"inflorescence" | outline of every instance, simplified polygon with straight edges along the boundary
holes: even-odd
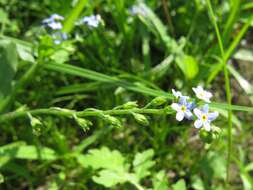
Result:
[[[61,31],[63,27],[63,22],[65,19],[64,17],[58,14],[52,14],[50,17],[43,20],[42,23],[44,27],[52,29],[51,30],[51,36],[53,40],[56,45],[68,39],[68,35],[65,33]],[[90,28],[95,28],[99,27],[100,24],[103,24],[103,21],[100,15],[99,14],[95,15],[85,16],[78,21],[76,23],[77,26],[84,25],[88,26]]]
[[[212,131],[211,122],[217,118],[219,114],[217,111],[213,112],[209,112],[209,107],[210,99],[213,95],[209,92],[205,90],[204,90],[202,86],[198,86],[197,88],[192,88],[197,98],[205,102],[205,103],[202,107],[198,108],[196,103],[194,101],[190,101],[190,97],[188,96],[184,96],[180,91],[176,91],[172,88],[172,92],[175,98],[176,102],[172,103],[171,105],[172,109],[176,111],[176,119],[177,121],[181,121],[185,118],[188,120],[195,120],[194,124],[195,128],[199,128],[198,129],[203,127],[206,131]]]

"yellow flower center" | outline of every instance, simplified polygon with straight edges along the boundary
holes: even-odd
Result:
[[[202,120],[205,121],[207,120],[207,115],[203,114],[202,116]]]
[[[187,106],[183,105],[182,104],[181,109],[184,113],[186,111],[186,107]]]

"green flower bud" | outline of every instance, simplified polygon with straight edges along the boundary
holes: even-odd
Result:
[[[41,132],[41,128],[43,125],[40,120],[34,117],[29,113],[28,112],[28,116],[30,120],[30,126],[31,124],[33,134],[38,136],[38,134],[39,136]]]
[[[142,125],[147,126],[149,125],[149,121],[148,120],[144,115],[137,113],[132,113],[134,117],[134,118],[138,123]]]
[[[83,118],[81,118],[75,117],[75,120],[78,124],[83,130],[85,132],[91,128],[89,128],[92,124],[92,122]]]
[[[115,117],[108,115],[103,115],[103,119],[109,124],[113,126],[118,128],[122,127],[122,125],[120,121],[118,121],[120,120]]]
[[[199,131],[199,137],[206,143],[211,143],[213,140],[213,135],[211,131],[207,131],[203,128],[202,127]]]
[[[162,96],[154,98],[151,102],[152,105],[156,106],[160,106],[166,103],[167,102],[167,98]]]
[[[138,105],[136,101],[132,101],[128,102],[122,105],[123,109],[130,109],[138,107]]]

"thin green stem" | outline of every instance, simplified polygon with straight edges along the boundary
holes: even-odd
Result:
[[[206,0],[207,2],[208,9],[211,17],[212,22],[214,26],[216,34],[218,41],[222,59],[223,69],[225,80],[225,85],[227,102],[230,107],[231,105],[231,93],[230,88],[229,73],[227,67],[227,59],[225,56],[223,44],[218,26],[216,20],[212,7],[210,0]],[[226,183],[227,189],[229,186],[229,169],[231,161],[232,147],[232,112],[230,109],[228,112],[228,126],[227,130],[228,140],[228,149],[227,168]]]
[[[108,115],[131,115],[131,113],[149,114],[158,115],[163,115],[173,113],[171,109],[166,107],[165,109],[151,109],[135,108],[131,109],[113,110],[115,109],[102,111],[103,110],[90,109],[82,111],[78,111],[66,109],[58,108],[51,108],[39,109],[29,110],[17,111],[4,114],[0,116],[0,123],[16,119],[21,117],[25,117],[29,114],[34,115],[32,116],[41,115],[53,115],[72,118],[75,114],[78,117],[89,117],[96,116],[100,118],[101,114]]]

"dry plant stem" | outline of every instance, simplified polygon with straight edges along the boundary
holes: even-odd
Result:
[[[169,25],[171,33],[172,33],[172,36],[174,36],[174,27],[173,26],[171,17],[169,13],[169,8],[167,0],[162,0],[163,7],[166,19]]]
[[[219,46],[221,54],[223,69],[225,80],[226,97],[228,106],[231,106],[231,94],[230,87],[229,74],[227,68],[227,60],[224,50],[223,44],[220,33],[212,7],[210,0],[206,0],[207,2],[208,8],[211,18],[213,24],[215,29],[216,35],[218,39]],[[226,188],[229,189],[229,177],[230,179],[229,173],[230,175],[229,169],[231,161],[232,147],[232,112],[230,109],[228,112],[228,126],[227,130],[228,140],[228,148],[227,167],[226,184]]]

